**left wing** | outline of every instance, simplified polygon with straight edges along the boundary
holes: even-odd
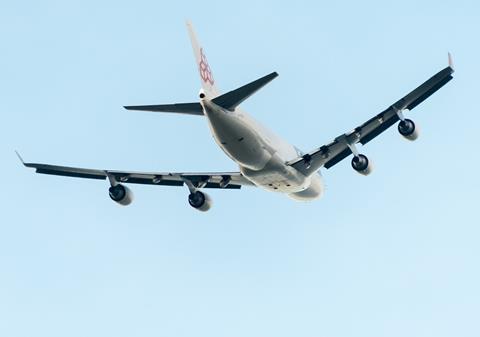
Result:
[[[187,180],[197,188],[214,188],[237,189],[247,185],[252,186],[254,185],[240,174],[240,172],[193,173],[171,173],[173,172],[151,173],[122,171],[90,169],[52,165],[33,163],[25,163],[19,155],[19,157],[24,166],[36,169],[36,173],[61,176],[104,180],[108,178],[114,178],[117,182],[125,183],[172,186],[183,186]]]
[[[451,80],[454,72],[453,66],[450,54],[449,55],[449,66],[437,73],[421,85],[377,115],[348,133],[341,135],[330,143],[287,163],[294,167],[305,175],[310,175],[322,167],[329,169],[347,157],[355,151],[355,144],[360,143],[364,145],[382,133],[401,119],[403,119],[402,110],[412,110]],[[356,157],[359,153],[354,153]]]

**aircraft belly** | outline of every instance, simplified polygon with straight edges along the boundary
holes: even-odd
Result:
[[[239,112],[225,110],[204,100],[203,105],[205,114],[208,118],[209,126],[216,142],[231,159],[238,163],[243,176],[259,187],[271,191],[285,193],[296,200],[311,200],[320,196],[323,190],[320,177],[305,176],[293,167],[285,164],[287,159],[281,156],[289,155],[288,151],[281,151],[283,147],[278,147],[279,143],[269,141],[268,136],[264,139],[257,131],[256,125],[245,115]]]
[[[309,186],[301,191],[290,193],[288,195],[290,198],[301,201],[309,201],[314,200],[319,198],[323,195],[325,188],[321,176],[318,174],[314,174],[310,179]]]
[[[310,178],[303,175],[295,169],[293,167],[285,165],[284,161],[276,154],[274,154],[271,159],[263,169],[259,170],[252,170],[243,166],[240,169],[243,175],[257,186],[271,191],[287,193],[293,193],[305,190],[310,185]]]

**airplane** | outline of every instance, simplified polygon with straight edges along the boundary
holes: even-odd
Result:
[[[156,105],[124,106],[128,110],[163,112],[200,116],[207,119],[210,130],[217,144],[238,166],[239,170],[235,172],[200,172],[196,173],[174,172],[137,172],[90,169],[24,162],[18,153],[19,158],[24,166],[35,169],[37,173],[61,176],[104,180],[109,179],[109,195],[112,200],[121,205],[129,205],[133,200],[133,193],[124,183],[169,186],[185,186],[189,189],[188,202],[193,208],[200,211],[208,211],[212,205],[212,200],[204,190],[209,188],[222,189],[239,189],[244,186],[259,187],[268,191],[283,193],[293,199],[304,201],[316,199],[323,195],[324,187],[320,169],[330,169],[352,154],[351,165],[356,172],[366,176],[372,172],[372,162],[367,156],[359,152],[357,144],[366,144],[398,122],[397,127],[401,136],[408,140],[416,140],[419,134],[417,125],[410,119],[405,118],[405,112],[412,110],[451,80],[454,72],[452,57],[448,53],[448,66],[381,112],[349,132],[340,135],[330,142],[307,153],[303,152],[263,126],[240,108],[240,104],[279,75],[274,72],[222,95],[218,90],[203,48],[199,43],[191,23],[186,23],[202,85],[197,102]]]

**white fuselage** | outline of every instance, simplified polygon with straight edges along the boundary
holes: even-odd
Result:
[[[323,194],[324,188],[320,174],[314,174],[310,176],[305,176],[293,167],[286,164],[289,160],[297,158],[300,154],[295,147],[271,132],[247,114],[238,108],[233,111],[226,110],[204,98],[201,103],[215,141],[228,156],[238,164],[243,175],[255,185],[270,191],[286,193],[291,197],[298,200],[310,200],[318,198]]]

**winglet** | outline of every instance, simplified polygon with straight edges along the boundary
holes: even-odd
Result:
[[[15,150],[15,152],[17,156],[23,165],[25,166],[25,163],[23,159],[19,153],[19,152]]]
[[[449,51],[448,56],[448,60],[449,66],[453,71],[454,69],[453,59],[451,54]]]

